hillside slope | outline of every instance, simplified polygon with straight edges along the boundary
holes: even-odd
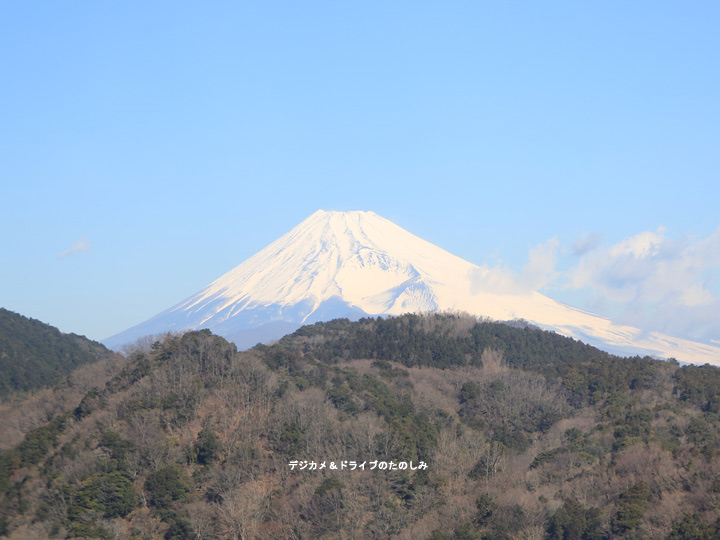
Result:
[[[36,320],[0,308],[0,398],[5,398],[16,392],[25,392],[54,385],[79,366],[106,358],[113,353],[100,344],[79,335],[62,333],[56,328]]]
[[[170,337],[130,356],[129,363],[104,385],[88,392],[78,407],[29,432],[21,444],[0,454],[0,525],[9,538],[321,539],[326,538],[387,539],[681,539],[717,537],[720,502],[720,369],[685,366],[640,357],[618,358],[563,336],[530,328],[515,328],[459,316],[431,315],[384,319],[340,320],[304,327],[276,344],[238,353],[233,345],[206,330]]]

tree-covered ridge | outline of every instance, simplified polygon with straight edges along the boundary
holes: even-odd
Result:
[[[386,318],[365,318],[356,323],[344,319],[304,326],[280,342],[301,342],[312,349],[324,361],[346,358],[377,358],[400,363],[406,366],[426,366],[444,368],[478,364],[483,351],[490,349],[501,351],[509,367],[546,369],[550,366],[562,366],[569,363],[582,363],[618,361],[622,359],[571,338],[528,325],[515,325],[490,321],[478,321],[463,315],[437,314],[428,316],[414,315]]]
[[[79,335],[61,333],[58,329],[36,320],[0,308],[0,398],[4,398],[14,392],[24,392],[54,385],[80,365],[96,361],[113,354],[102,345]]]
[[[88,392],[77,407],[28,432],[23,443],[0,454],[0,532],[12,538],[245,539],[557,539],[688,539],[717,537],[720,513],[720,419],[714,399],[720,394],[720,370],[640,358],[621,359],[553,334],[450,315],[331,322],[304,328],[276,344],[238,353],[233,345],[205,330],[170,337],[132,355],[106,383]],[[340,469],[340,462],[425,461],[428,470],[368,471]],[[291,460],[326,462],[327,468],[300,471],[289,468]]]
[[[353,323],[345,319],[305,326],[281,340],[280,345],[294,343],[302,344],[303,350],[310,352],[323,362],[335,362],[352,358],[378,359],[395,362],[411,367],[456,368],[462,366],[481,366],[484,351],[493,350],[500,352],[508,367],[534,372],[554,380],[561,380],[576,400],[591,401],[607,393],[651,384],[661,363],[648,357],[621,358],[571,338],[529,326],[519,326],[489,321],[479,321],[460,315],[443,314],[426,316],[410,315],[394,318],[369,318]]]

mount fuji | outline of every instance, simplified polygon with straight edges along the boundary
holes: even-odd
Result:
[[[344,317],[355,319],[365,316],[399,315],[410,312],[458,311],[498,320],[523,319],[542,328],[581,340],[613,353],[674,357],[683,362],[720,364],[720,348],[615,323],[608,319],[561,303],[539,293],[505,294],[490,292],[484,280],[487,271],[415,236],[373,212],[328,212],[320,210],[265,248],[187,299],[144,322],[105,340],[106,347],[117,348],[148,335],[205,328],[234,342],[241,348],[278,338],[304,324]]]

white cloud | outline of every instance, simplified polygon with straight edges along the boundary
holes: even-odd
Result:
[[[481,266],[473,277],[473,293],[481,291],[503,294],[522,294],[538,290],[554,280],[558,275],[555,268],[557,263],[557,255],[559,243],[556,237],[531,249],[528,256],[528,261],[520,273],[514,272],[501,263],[495,267]]]
[[[646,231],[624,240],[612,246],[609,251],[612,256],[617,257],[627,255],[638,259],[642,259],[656,255],[660,250],[665,239],[664,235],[665,229],[661,226],[656,232]]]
[[[705,238],[696,239],[690,238],[670,239],[663,227],[653,231],[646,231],[625,239],[609,247],[599,247],[582,255],[576,266],[569,270],[565,277],[567,288],[587,290],[591,296],[590,306],[601,305],[614,307],[621,321],[642,328],[709,339],[720,336],[720,299],[712,290],[715,279],[720,273],[720,228]]]
[[[91,248],[90,247],[90,243],[86,237],[82,237],[75,241],[73,245],[59,254],[58,255],[58,259],[63,259],[70,255],[81,252],[89,252]]]
[[[720,339],[720,232],[720,227],[707,237],[695,238],[685,237],[671,238],[665,228],[641,232],[609,246],[602,246],[597,234],[586,234],[571,245],[563,248],[555,237],[529,251],[527,263],[519,273],[502,264],[480,266],[473,277],[473,293],[481,291],[505,294],[523,294],[543,289],[573,291],[571,304],[586,303],[578,306],[611,318],[617,322],[631,325],[646,331],[658,331],[677,336],[709,341]],[[564,256],[564,268],[572,261],[570,269],[559,270],[558,265],[559,254]]]

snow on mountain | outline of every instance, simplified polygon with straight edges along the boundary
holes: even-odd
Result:
[[[144,322],[104,341],[105,345],[116,348],[144,336],[191,329],[207,328],[245,347],[280,337],[304,324],[340,317],[357,318],[368,315],[400,315],[408,312],[461,311],[498,320],[524,319],[545,329],[556,331],[616,353],[673,357],[686,362],[720,364],[720,348],[615,324],[608,319],[565,305],[536,292],[525,294],[493,294],[483,286],[483,269],[415,236],[373,212],[327,212],[319,210],[280,238],[191,297]]]

